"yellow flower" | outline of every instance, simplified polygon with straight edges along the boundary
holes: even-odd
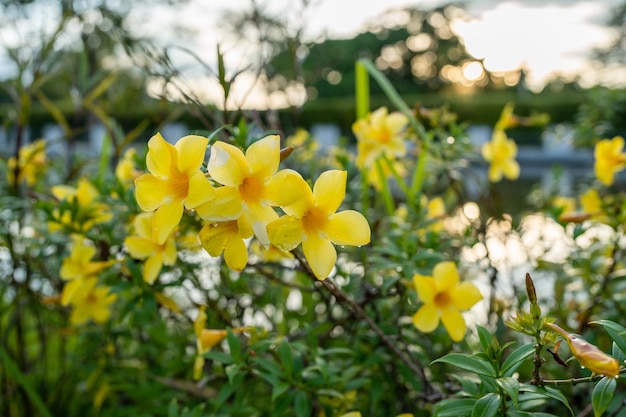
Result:
[[[482,155],[485,160],[491,164],[489,170],[488,177],[491,182],[499,182],[503,175],[510,180],[514,180],[518,178],[520,169],[519,165],[515,160],[517,149],[516,143],[511,139],[507,138],[505,132],[501,130],[494,130],[492,141],[483,145],[482,150]]]
[[[570,214],[576,212],[576,202],[574,198],[561,196],[556,196],[552,201],[552,206],[556,209],[561,211],[561,214]]]
[[[427,228],[427,230],[437,233],[443,229],[443,223],[442,219],[446,214],[444,200],[440,197],[435,197],[427,202],[426,208],[427,208],[426,218],[432,221]]]
[[[152,227],[155,242],[163,244],[171,233],[181,220],[184,208],[193,209],[215,197],[215,192],[210,182],[200,169],[203,161],[208,143],[208,138],[192,135],[183,137],[174,145],[168,144],[158,132],[148,142],[149,150],[146,157],[146,161],[149,172],[135,179],[137,202],[143,211],[155,211]]]
[[[357,149],[358,153],[356,163],[358,167],[362,169],[372,167],[375,160],[385,154],[391,159],[405,156],[406,152],[405,139],[405,129],[408,123],[408,118],[401,113],[397,112],[389,114],[386,107],[382,107],[368,115],[366,119],[362,119],[358,120],[353,124],[352,128],[357,140]]]
[[[357,165],[362,168],[366,168],[383,154],[387,154],[390,158],[402,157],[406,155],[405,136],[405,129],[408,123],[408,118],[401,113],[397,112],[389,114],[387,108],[382,107],[368,115],[366,119],[357,120],[352,127],[358,143],[358,152]]]
[[[194,322],[194,332],[196,336],[196,357],[195,355],[193,374],[194,380],[199,380],[201,376],[205,360],[203,355],[221,342],[227,336],[228,332],[222,329],[204,329],[207,318],[204,305],[199,308],[198,314]],[[232,333],[240,333],[248,329],[245,327],[232,328]]]
[[[115,174],[119,181],[124,184],[130,184],[138,177],[142,174],[141,171],[137,170],[135,162],[135,158],[137,153],[134,148],[127,149],[122,158],[118,163],[115,169]]]
[[[65,285],[63,289],[61,300],[62,305],[66,305],[70,303],[76,292],[83,285],[81,281],[96,274],[115,263],[115,261],[90,261],[96,253],[96,248],[87,244],[83,236],[74,234],[72,247],[70,255],[63,260],[60,270],[60,276],[64,281],[72,281]]]
[[[46,163],[46,152],[45,154],[46,143],[44,139],[39,139],[28,145],[22,146],[19,151],[18,161],[13,157],[9,158],[8,163],[8,183],[12,184],[16,181],[14,176],[16,167],[17,166],[18,171],[18,179],[17,183],[19,184],[25,181],[29,186],[33,186],[36,180],[37,174],[40,174]]]
[[[223,186],[216,189],[216,199],[196,208],[198,215],[207,221],[218,222],[235,220],[245,216],[255,235],[265,247],[269,244],[266,229],[267,224],[279,217],[272,207],[289,204],[301,197],[302,179],[297,172],[290,170],[282,170],[277,172],[280,161],[280,137],[271,134],[249,146],[245,154],[238,147],[222,142],[217,142],[212,147],[208,166],[208,170],[212,178]]]
[[[143,280],[149,284],[154,283],[164,265],[172,265],[176,262],[177,256],[175,241],[173,236],[169,235],[163,243],[158,243],[154,240],[153,229],[152,227],[155,213],[153,212],[139,214],[135,217],[133,224],[135,231],[135,235],[126,237],[124,244],[126,248],[132,257],[138,259],[145,259],[143,271]]]
[[[92,229],[95,225],[107,222],[112,219],[113,215],[110,211],[108,205],[98,202],[100,195],[97,188],[93,185],[85,178],[81,178],[76,188],[64,185],[53,186],[51,191],[54,197],[66,203],[61,209],[55,209],[52,214],[53,219],[49,224],[49,230],[52,232],[60,230],[64,228],[69,228],[77,232],[83,233]]]
[[[511,103],[507,103],[504,107],[498,120],[495,125],[494,130],[498,131],[503,131],[509,128],[517,126],[519,122],[518,118],[514,114],[514,105]]]
[[[252,228],[247,224],[245,217],[241,217],[237,220],[234,220],[216,223],[209,223],[204,226],[199,233],[200,242],[204,248],[211,256],[218,257],[224,252],[224,259],[228,267],[236,271],[242,271],[248,263],[248,250],[244,240],[252,237],[253,233]]]
[[[565,331],[565,330],[553,323],[546,323],[547,327],[561,335],[568,344],[572,353],[584,369],[586,368],[596,374],[612,377],[618,377],[620,370],[620,364],[616,359],[603,352],[594,345],[587,342],[583,339]]]
[[[597,189],[588,189],[584,194],[580,196],[580,201],[582,208],[583,212],[595,215],[599,215],[602,211],[602,200],[599,195]]]
[[[77,290],[71,300],[72,311],[70,317],[70,322],[75,325],[80,325],[90,319],[97,323],[104,323],[110,318],[110,305],[114,303],[117,297],[113,294],[109,293],[109,288],[104,286],[96,286],[97,278],[91,277],[80,280],[81,285]]]
[[[304,187],[302,199],[292,205],[282,207],[287,214],[268,225],[267,230],[271,242],[280,249],[286,251],[292,250],[302,242],[304,254],[313,272],[318,279],[323,280],[329,275],[337,259],[337,254],[333,244],[360,246],[370,242],[370,229],[366,219],[362,214],[352,210],[347,210],[335,213],[344,199],[347,177],[346,171],[331,170],[322,173],[316,181],[312,193],[308,186]]]
[[[463,339],[466,329],[465,321],[460,311],[468,309],[482,299],[481,293],[473,283],[467,282],[459,284],[459,277],[456,267],[453,262],[440,262],[434,268],[432,277],[416,274],[413,278],[418,297],[423,304],[413,317],[413,323],[418,330],[426,333],[434,331],[438,326],[441,319],[445,328],[453,341],[457,342]]]
[[[594,153],[595,159],[595,175],[602,183],[608,186],[613,185],[615,174],[626,167],[626,154],[622,152],[624,145],[624,138],[617,136],[612,139],[605,139],[601,140],[596,144]]]

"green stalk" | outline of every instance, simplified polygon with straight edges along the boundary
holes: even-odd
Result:
[[[416,197],[421,191],[425,176],[426,159],[431,140],[423,126],[417,119],[410,108],[403,100],[384,74],[377,69],[371,60],[367,59],[361,59],[357,62],[364,67],[367,71],[377,82],[383,91],[395,107],[408,118],[411,126],[419,138],[420,147],[419,152],[418,159],[407,198],[409,204],[414,205],[416,201]],[[358,95],[357,97],[357,109],[358,107]],[[357,72],[357,78],[359,77]]]
[[[359,120],[367,117],[370,105],[369,100],[370,91],[369,86],[369,79],[367,71],[364,65],[358,60],[355,65],[355,86],[356,108],[356,119]],[[370,206],[369,197],[369,189],[368,174],[366,169],[361,169],[360,173],[361,181],[361,211],[366,214]]]
[[[370,97],[369,80],[367,69],[361,61],[357,61],[355,65],[355,87],[356,89],[355,93],[356,99],[356,119],[358,120],[366,117],[370,110],[370,106],[369,99]]]
[[[386,179],[383,171],[381,158],[377,158],[375,162],[377,171],[379,176],[381,187],[381,192],[386,211],[389,216],[393,215],[395,210],[393,198],[390,191],[388,183]]]

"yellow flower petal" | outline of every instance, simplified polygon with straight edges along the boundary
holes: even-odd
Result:
[[[238,230],[236,221],[229,221],[216,224],[207,224],[200,230],[199,235],[200,240],[203,247],[211,256],[216,257],[220,256],[222,252],[230,240],[236,237]]]
[[[189,179],[189,187],[187,197],[185,200],[185,207],[188,209],[193,209],[202,204],[206,203],[215,198],[216,193],[210,182],[201,171],[197,171],[191,175]]]
[[[150,239],[143,238],[138,236],[128,236],[124,241],[125,246],[131,256],[136,259],[145,259],[150,256],[154,254],[158,251],[158,246]]]
[[[146,157],[146,162],[149,172],[158,177],[164,178],[168,178],[172,169],[172,165],[176,160],[176,148],[164,140],[160,133],[156,133],[148,142],[148,146],[149,150]]]
[[[418,295],[419,300],[426,304],[434,303],[435,296],[437,292],[435,281],[432,277],[424,276],[419,274],[415,274],[413,278],[413,282]]]
[[[303,251],[306,259],[314,274],[319,280],[323,280],[328,277],[336,262],[337,256],[336,250],[331,242],[316,235],[308,235],[306,239],[302,243]]]
[[[232,145],[222,142],[217,142],[211,146],[211,152],[208,165],[208,170],[213,179],[223,185],[233,187],[238,187],[249,174],[246,158],[240,149]]]
[[[482,295],[478,289],[473,283],[469,282],[463,282],[456,287],[452,292],[451,296],[453,305],[456,309],[461,310],[469,309],[481,300],[482,300]]]
[[[224,252],[224,259],[229,268],[235,271],[239,272],[243,270],[247,264],[248,260],[248,251],[244,241],[240,238],[237,237],[230,240],[226,246]]]
[[[298,172],[288,169],[284,169],[275,174],[267,181],[265,193],[267,199],[271,205],[285,207],[285,213],[301,217],[307,209],[313,205],[313,195],[309,186]]]
[[[164,204],[155,211],[153,222],[153,240],[159,244],[163,244],[167,238],[177,226],[182,218],[183,210],[183,200],[175,200]]]
[[[133,221],[133,226],[135,230],[135,234],[140,237],[151,240],[152,238],[152,224],[154,216],[153,211],[148,213],[141,213],[137,215]]]
[[[246,212],[244,214],[247,224],[249,224],[253,230],[255,235],[262,245],[268,248],[270,241],[267,232],[267,225],[276,220],[278,216],[272,207],[259,205],[255,205]]]
[[[346,210],[341,212],[331,215],[325,225],[324,230],[330,240],[334,243],[340,245],[361,246],[370,243],[370,228],[368,222],[362,214],[353,210]]]
[[[172,265],[176,263],[177,259],[177,253],[176,244],[173,238],[168,238],[165,243],[165,249],[161,248],[161,252],[163,257],[163,263],[166,265]]]
[[[505,177],[511,180],[514,180],[518,178],[520,173],[520,167],[519,165],[516,161],[512,160],[507,163],[503,165],[502,169]]]
[[[459,276],[455,264],[452,262],[440,262],[434,267],[433,272],[433,277],[438,293],[451,290],[455,288],[459,281]]]
[[[441,311],[441,320],[450,336],[453,341],[458,342],[462,340],[465,334],[466,330],[466,325],[464,319],[462,315],[458,310],[454,309],[446,309]]]
[[[61,296],[61,305],[66,306],[70,304],[73,298],[76,293],[84,284],[83,279],[78,279],[70,281],[64,285]]]
[[[302,228],[303,226],[301,218],[286,215],[279,218],[268,224],[267,229],[269,239],[272,244],[284,251],[290,251],[296,248],[301,243],[303,236]]]
[[[194,332],[197,338],[199,339],[204,328],[208,317],[205,311],[205,306],[201,306],[198,310],[198,313],[193,325],[194,325]]]
[[[426,304],[422,305],[413,317],[413,323],[416,328],[420,331],[424,333],[428,333],[434,331],[439,324],[439,312],[436,308],[431,302]]]
[[[270,135],[257,141],[248,147],[246,151],[245,157],[247,161],[247,165],[250,173],[261,178],[267,178],[273,175],[277,171],[280,161],[280,138],[276,135]]]
[[[147,283],[151,285],[157,278],[163,266],[162,257],[160,253],[149,257],[144,263],[143,279]]]
[[[135,179],[135,195],[138,204],[143,211],[153,211],[168,201],[171,197],[168,192],[167,183],[163,180],[158,178],[151,174],[143,174],[143,175]]]
[[[221,187],[215,189],[215,198],[205,203],[200,205],[195,208],[197,214],[203,219],[210,221],[226,221],[238,219],[243,211],[243,202],[237,188],[231,187]]]
[[[175,146],[178,155],[177,160],[177,169],[188,176],[191,176],[199,170],[204,160],[207,147],[209,140],[205,137],[194,135],[188,135],[178,140]]]
[[[329,214],[334,213],[339,207],[345,197],[345,192],[347,176],[347,172],[340,170],[332,170],[322,173],[316,181],[313,190],[316,206]]]

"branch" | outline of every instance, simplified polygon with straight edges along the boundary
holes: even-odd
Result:
[[[424,372],[424,368],[418,358],[414,358],[413,362],[389,337],[369,316],[361,306],[361,305],[349,298],[347,294],[338,287],[328,278],[322,281],[318,280],[309,266],[299,253],[294,250],[293,253],[309,276],[316,281],[320,282],[339,302],[345,304],[354,312],[356,316],[363,320],[381,339],[384,344],[403,362],[421,379],[424,386],[426,396],[430,393],[437,397],[434,387],[429,382]]]

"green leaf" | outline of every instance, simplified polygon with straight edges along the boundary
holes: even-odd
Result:
[[[170,402],[168,409],[168,417],[177,417],[179,414],[179,408],[176,399],[172,399]]]
[[[295,396],[294,402],[296,415],[298,417],[309,417],[311,413],[311,402],[307,395],[305,391],[298,391]]]
[[[518,395],[520,386],[519,381],[513,378],[509,377],[504,377],[496,380],[498,384],[502,389],[511,399],[516,408],[518,408]]]
[[[34,407],[41,416],[48,417],[52,417],[51,413],[47,408],[37,391],[32,387],[26,377],[1,344],[0,345],[0,363],[4,366],[4,371],[8,377],[9,381],[13,380],[17,385],[21,386],[23,390],[26,394]]]
[[[242,361],[242,348],[240,339],[229,329],[227,335],[227,340],[231,356],[236,364]]]
[[[613,341],[612,346],[612,356],[616,359],[621,363],[624,363],[626,360],[626,353],[624,352],[620,349],[615,341]]]
[[[287,343],[283,342],[278,345],[277,352],[280,358],[280,360],[285,372],[285,374],[291,377],[293,372],[293,359],[291,349]]]
[[[507,417],[559,417],[553,414],[540,412],[531,412],[516,410],[511,410],[507,411]]]
[[[618,324],[608,320],[599,320],[590,322],[590,324],[598,324],[603,326],[615,343],[616,343],[620,350],[626,354],[626,328],[625,328]]]
[[[366,69],[361,61],[357,61],[355,65],[355,84],[356,92],[355,90],[356,102],[356,119],[362,119],[366,117],[370,110],[370,105],[369,100],[370,96],[369,81],[369,77]]]
[[[233,363],[225,367],[225,372],[228,378],[229,382],[229,383],[233,384],[234,379],[238,374],[241,368],[241,365]]]
[[[477,324],[476,329],[477,329],[480,342],[483,352],[486,352],[490,344],[493,337],[493,336],[489,331],[489,330],[482,326],[478,325]]]
[[[287,382],[279,381],[278,383],[273,386],[272,395],[272,402],[273,402],[284,393],[288,390],[290,386]]]
[[[615,392],[616,386],[616,382],[615,378],[604,377],[597,383],[593,391],[592,396],[592,402],[594,414],[594,417],[600,417],[605,412],[613,398]]]
[[[566,406],[572,416],[575,415],[567,399],[562,392],[557,389],[547,386],[542,387],[528,384],[524,384],[524,385],[520,387],[520,391],[527,392],[535,393],[547,398],[553,399],[561,403]]]
[[[502,376],[511,376],[515,371],[523,362],[527,358],[533,355],[535,350],[534,344],[531,343],[521,346],[513,351],[505,360],[502,365],[500,372]]]
[[[496,415],[500,406],[500,396],[494,393],[488,393],[477,401],[474,406],[472,410],[471,417],[492,417]]]
[[[452,398],[450,399],[443,400],[437,403],[434,408],[435,413],[433,414],[437,417],[459,417],[470,416],[474,407],[476,403],[476,399],[458,398]]]
[[[496,376],[496,372],[492,364],[481,359],[457,353],[452,353],[435,360],[431,363],[443,362],[477,374],[494,377]]]
[[[233,359],[231,355],[224,352],[218,351],[210,351],[203,354],[203,356],[207,359],[209,359],[220,363],[228,365],[233,363]]]

